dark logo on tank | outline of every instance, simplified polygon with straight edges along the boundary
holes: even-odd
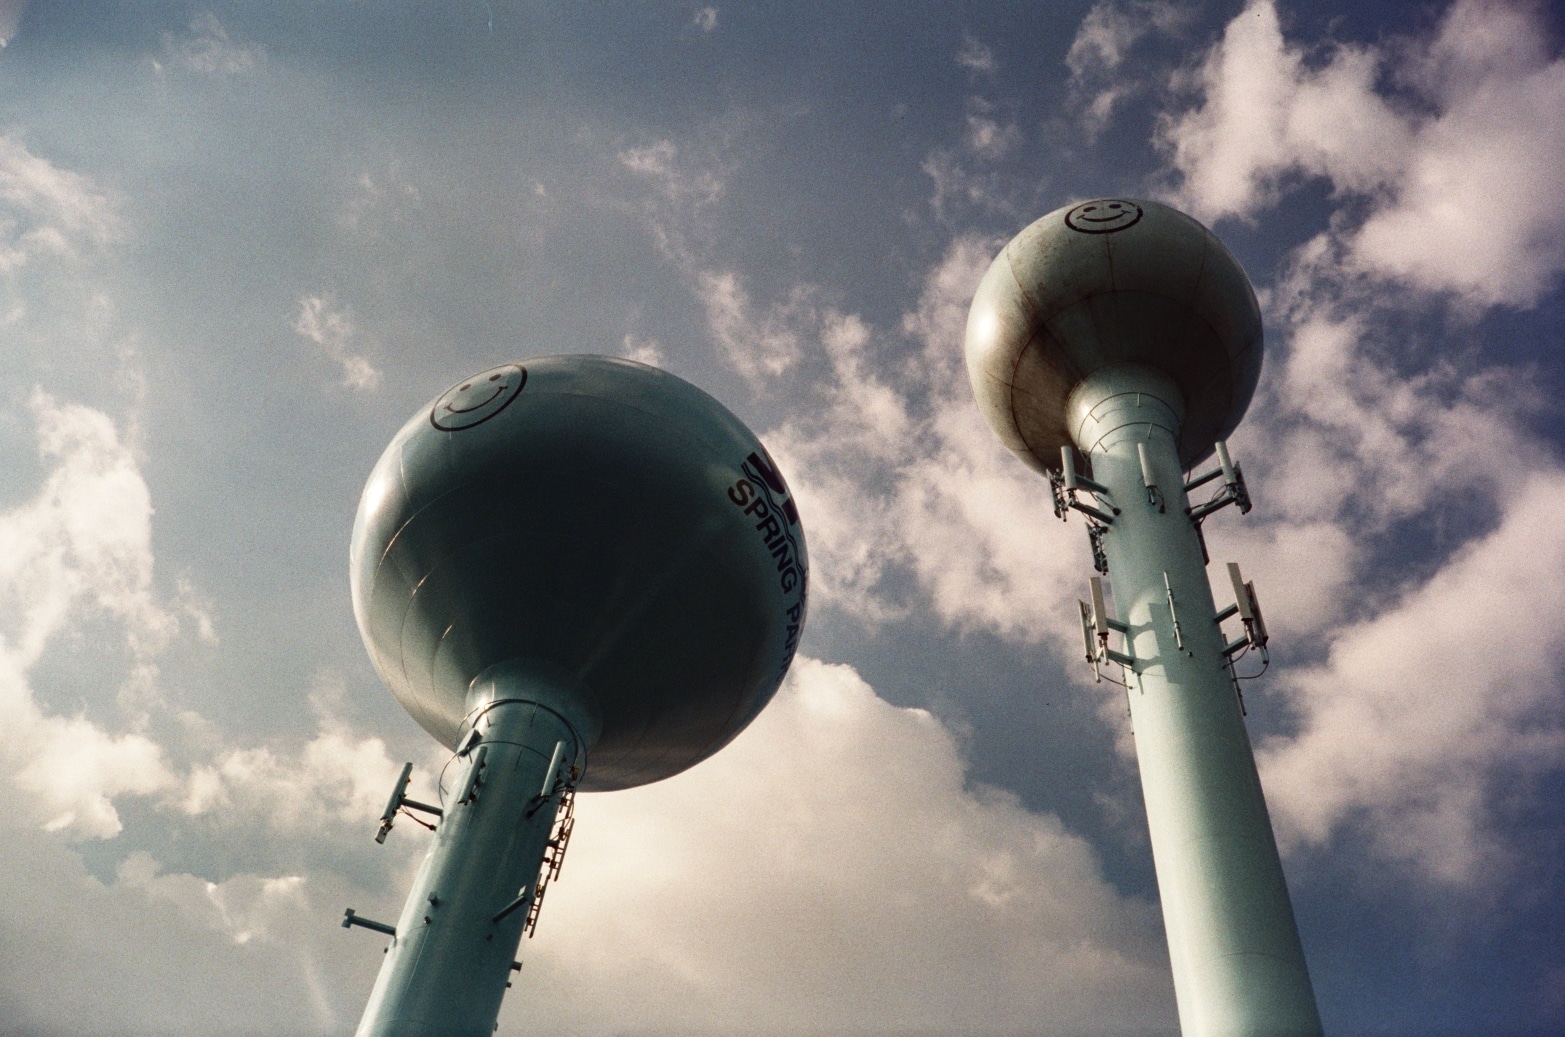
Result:
[[[1082,233],[1101,234],[1122,230],[1134,225],[1142,218],[1143,210],[1139,205],[1131,201],[1120,199],[1101,199],[1080,204],[1070,210],[1065,217],[1067,227]]]
[[[781,672],[786,671],[795,653],[804,619],[807,596],[807,569],[799,550],[798,511],[785,483],[770,459],[759,453],[752,453],[740,467],[744,476],[727,489],[728,498],[750,519],[776,563],[779,588],[785,596],[795,596],[793,603],[785,606],[786,638]]]
[[[444,431],[456,431],[473,427],[495,417],[513,401],[526,384],[527,370],[519,364],[507,364],[484,372],[446,391],[436,402],[431,412],[431,421],[435,428]]]

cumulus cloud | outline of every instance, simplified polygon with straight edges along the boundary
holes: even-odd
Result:
[[[1259,581],[1279,635],[1323,644],[1326,661],[1276,680],[1297,721],[1296,735],[1270,739],[1261,759],[1278,830],[1292,846],[1324,845],[1346,826],[1362,828],[1377,851],[1414,866],[1429,879],[1454,884],[1500,879],[1505,840],[1489,830],[1490,796],[1501,775],[1537,777],[1565,765],[1565,747],[1551,732],[1559,679],[1553,660],[1564,647],[1551,620],[1553,539],[1536,515],[1561,477],[1548,451],[1521,430],[1528,400],[1512,370],[1461,371],[1441,361],[1407,374],[1386,361],[1383,319],[1306,260],[1312,294],[1276,308],[1286,334],[1281,370],[1271,378],[1239,443],[1249,445],[1258,511],[1244,522],[1227,521],[1213,551],[1242,558]],[[1479,539],[1421,545],[1437,557],[1433,568],[1398,563],[1419,550],[1396,533],[1410,522],[1435,529],[1452,520],[1473,526],[1473,510],[1498,517],[1478,520]],[[1540,624],[1518,639],[1497,633],[1494,595],[1491,587],[1529,587]],[[1534,713],[1526,722],[1505,708],[1511,700]]]
[[[7,1026],[29,1032],[99,1032],[108,1018],[117,1032],[231,1032],[237,1020],[263,1018],[289,1032],[331,1032],[361,1005],[375,961],[338,960],[325,920],[365,892],[331,869],[267,874],[242,868],[212,878],[166,868],[144,850],[126,854],[112,878],[93,877],[74,847],[84,840],[109,840],[125,833],[124,803],[138,800],[141,818],[158,815],[165,837],[185,819],[206,819],[227,833],[226,846],[239,854],[258,828],[340,853],[346,833],[367,840],[396,770],[381,740],[357,735],[332,714],[329,695],[320,695],[319,730],[301,745],[235,745],[202,719],[165,702],[158,686],[158,662],[189,616],[199,637],[211,634],[199,591],[187,580],[170,603],[160,599],[153,580],[152,499],[135,455],[107,414],[35,391],[29,404],[46,473],[35,495],[0,514],[0,881],[29,892],[0,906],[0,929],[28,954],[7,956],[0,977]],[[70,715],[54,710],[33,682],[43,663],[78,653],[84,632],[110,660],[92,672],[135,688],[131,699],[84,686]],[[433,776],[421,767],[416,780],[428,784]],[[407,871],[409,845],[395,870]]]
[[[0,971],[0,995],[7,1007],[6,1025],[19,1033],[104,1033],[106,1019],[117,1034],[233,1033],[258,1020],[277,1032],[334,1034],[353,1024],[380,956],[343,953],[355,941],[329,922],[345,902],[361,901],[364,893],[325,869],[312,876],[238,873],[217,881],[168,870],[147,852],[129,853],[110,877],[96,878],[70,848],[44,832],[8,830],[0,847],[0,870],[9,885],[29,892],[0,906],[0,921],[12,946],[27,948],[27,953],[10,955]]]
[[[696,10],[692,17],[692,24],[700,31],[705,34],[710,34],[716,30],[718,23],[718,9],[714,6],[704,6]]]
[[[1565,214],[1556,203],[1565,186],[1565,59],[1551,58],[1544,42],[1548,35],[1532,7],[1464,0],[1451,6],[1434,36],[1405,52],[1340,43],[1321,64],[1308,61],[1303,47],[1285,41],[1273,0],[1255,0],[1231,25],[1193,77],[1200,104],[1167,119],[1161,141],[1181,176],[1175,199],[1201,218],[1254,217],[1300,179],[1323,178],[1339,198],[1355,198],[1366,214],[1342,233],[1345,260],[1364,273],[1427,290],[1447,292],[1476,305],[1532,305],[1554,284],[1565,265]],[[1394,95],[1383,83],[1401,86]]]
[[[330,295],[312,295],[301,298],[293,329],[299,335],[319,346],[328,358],[340,365],[343,375],[341,384],[348,388],[367,391],[379,388],[383,375],[365,356],[353,350],[359,333],[350,310],[338,306]]]
[[[563,878],[552,889],[504,1024],[530,1032],[585,1031],[818,1033],[823,1032],[1149,1032],[1171,1027],[1171,1001],[1154,906],[1121,897],[1104,881],[1091,848],[1051,816],[1027,811],[1008,793],[969,784],[956,739],[925,711],[891,707],[851,669],[801,658],[775,701],[730,748],[689,773],[639,790],[583,797]]]
[[[505,1026],[527,1033],[715,1032],[814,1033],[829,1031],[1001,1032],[1172,1031],[1172,1000],[1155,904],[1121,896],[1104,878],[1092,848],[1049,814],[1030,812],[1008,793],[969,782],[958,739],[927,712],[888,705],[851,669],[801,658],[775,701],[730,748],[689,773],[644,789],[583,797],[562,880],[552,886],[536,938],[520,949],[525,964],[506,1009]],[[0,844],[0,873],[38,894],[0,909],[7,930],[50,964],[49,975],[15,962],[0,971],[0,994],[38,1031],[78,1031],[97,1013],[109,1013],[121,1032],[225,1032],[269,998],[268,1026],[291,1032],[336,1032],[356,1018],[381,959],[375,940],[334,924],[347,903],[370,915],[394,916],[428,837],[413,828],[375,849],[367,837],[385,791],[357,804],[365,847],[396,857],[395,874],[376,884],[355,883],[339,867],[356,855],[334,845],[335,866],[267,875],[243,870],[219,880],[167,869],[148,852],[128,853],[110,880],[93,879],[59,840],[35,831],[8,832]],[[263,785],[268,800],[307,802],[323,785],[277,773]],[[255,823],[259,798],[224,811]],[[294,838],[307,817],[285,821]],[[187,985],[201,998],[170,996]]]
[[[785,466],[809,523],[813,566],[822,599],[874,622],[902,615],[910,605],[895,576],[909,574],[943,620],[962,629],[987,629],[1025,640],[1062,629],[1086,553],[1063,549],[1049,509],[1047,484],[1004,451],[973,405],[960,350],[968,300],[999,243],[975,236],[957,239],[927,278],[918,304],[897,329],[922,348],[900,377],[889,376],[877,359],[894,345],[855,315],[834,313],[808,341],[829,359],[831,378],[816,388],[822,403],[809,414],[767,434],[768,446]]]
[[[55,467],[36,498],[0,516],[0,711],[4,712],[0,750],[11,780],[28,792],[26,811],[49,829],[92,839],[115,835],[122,825],[112,799],[123,794],[147,795],[170,787],[176,780],[157,745],[137,730],[113,730],[83,716],[64,717],[47,714],[38,704],[27,675],[74,614],[86,608],[118,622],[138,667],[145,668],[178,628],[178,619],[158,603],[152,590],[151,501],[134,458],[105,414],[61,402],[38,390],[29,403],[38,424],[40,455]]]
[[[1335,639],[1327,660],[1283,678],[1303,719],[1299,737],[1274,739],[1262,747],[1260,762],[1283,839],[1323,844],[1345,818],[1360,818],[1382,852],[1444,882],[1465,883],[1504,868],[1505,845],[1485,824],[1499,780],[1530,780],[1565,764],[1565,702],[1559,693],[1565,654],[1565,540],[1556,517],[1565,502],[1565,475],[1538,474],[1519,487],[1499,528],[1457,554],[1435,577]]]
[[[992,99],[976,93],[965,99],[966,110],[959,148],[933,148],[922,164],[922,170],[931,180],[934,190],[930,203],[936,217],[944,221],[967,207],[1015,215],[1015,205],[1008,196],[996,168],[1025,139],[1013,116]],[[991,52],[971,37],[967,37],[957,61],[975,76],[991,76],[997,67]]]
[[[990,161],[996,161],[1004,157],[1021,139],[1021,133],[1014,123],[1002,123],[989,115],[974,113],[967,116],[967,149],[980,158]]]
[[[929,204],[937,219],[950,220],[965,208],[1019,216],[1020,210],[1006,194],[993,170],[973,166],[968,156],[951,149],[936,149],[927,156],[921,166],[921,171],[929,178],[932,188]],[[972,138],[972,126],[967,126],[969,149],[975,142]]]

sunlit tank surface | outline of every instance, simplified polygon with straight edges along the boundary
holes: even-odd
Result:
[[[1037,471],[1059,470],[1062,447],[1074,442],[1068,414],[1071,393],[1087,376],[1120,365],[1142,365],[1174,381],[1184,408],[1177,449],[1186,469],[1210,455],[1214,443],[1235,430],[1255,390],[1262,364],[1262,324],[1253,291],[1240,265],[1222,243],[1197,221],[1163,204],[1136,199],[1101,199],[1064,207],[1039,219],[1017,235],[995,259],[978,288],[970,312],[966,340],[969,375],[981,410],[1006,446]]]
[[[793,656],[805,611],[808,556],[787,488],[760,442],[721,404],[681,379],[645,365],[601,356],[554,356],[501,366],[460,383],[412,417],[385,451],[366,485],[351,545],[352,597],[359,627],[378,672],[411,715],[443,744],[455,749],[470,720],[470,688],[493,666],[522,665],[568,691],[599,732],[588,752],[581,790],[613,790],[660,780],[702,761],[734,738],[771,699]]]

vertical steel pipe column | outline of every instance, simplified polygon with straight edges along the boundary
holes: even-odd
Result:
[[[493,1033],[539,872],[565,781],[583,761],[591,732],[572,699],[534,676],[501,666],[475,681],[466,728],[479,732],[413,887],[356,1033],[358,1037],[486,1037]]]
[[[1079,450],[1090,459],[1093,479],[1107,487],[1119,512],[1104,539],[1116,612],[1129,629],[1127,640],[1135,671],[1127,676],[1132,720],[1182,1031],[1188,1037],[1319,1036],[1321,1025],[1249,739],[1225,664],[1214,604],[1188,502],[1176,445],[1185,407],[1182,394],[1170,378],[1148,367],[1124,363],[1097,371],[1076,387],[1068,400],[1068,428]],[[1159,492],[1149,493],[1147,475]]]

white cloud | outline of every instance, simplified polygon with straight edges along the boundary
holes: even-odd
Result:
[[[232,1033],[260,1020],[269,1031],[328,1034],[350,1025],[368,992],[380,955],[331,923],[344,904],[361,900],[363,893],[326,870],[312,877],[239,873],[218,881],[166,870],[144,851],[128,855],[113,878],[103,882],[86,871],[80,858],[54,836],[25,831],[5,831],[0,870],[10,887],[29,891],[0,907],[0,922],[13,946],[28,948],[28,954],[12,956],[0,978],[0,997],[7,1006],[7,1027],[29,1033]]]
[[[0,0],[0,48],[5,47],[14,37],[19,27],[23,15],[28,5],[28,0]]]
[[[714,202],[722,196],[724,186],[721,174],[705,169],[690,172],[681,168],[678,148],[671,141],[661,140],[645,146],[624,149],[618,155],[618,159],[625,168],[652,181],[668,202],[697,207]]]
[[[623,339],[621,355],[630,360],[656,367],[662,367],[666,360],[661,344],[655,339],[643,339],[627,332]]]
[[[692,18],[692,23],[701,33],[710,34],[716,30],[718,23],[718,9],[714,6],[705,6],[696,10]]]
[[[1054,529],[1046,483],[1008,454],[985,425],[973,403],[962,363],[961,343],[968,301],[997,244],[987,239],[966,237],[956,240],[927,278],[917,309],[904,317],[901,332],[923,348],[897,378],[889,377],[878,360],[891,347],[857,316],[831,312],[820,328],[798,330],[797,337],[830,360],[830,377],[814,389],[821,401],[803,416],[766,435],[767,444],[789,475],[809,531],[814,577],[819,599],[873,622],[899,617],[915,604],[893,577],[910,574],[939,617],[960,629],[984,628],[1025,641],[1059,636],[1061,645],[1074,645],[1069,610],[1088,555],[1080,525],[1067,532]]]
[[[887,705],[849,668],[800,658],[779,696],[747,731],[722,753],[685,775],[642,789],[583,797],[562,880],[552,888],[504,1024],[528,1032],[915,1032],[1146,1032],[1171,1025],[1171,999],[1155,907],[1122,898],[1104,881],[1091,848],[1048,815],[1028,812],[1010,794],[968,784],[956,739],[927,713]]]
[[[404,178],[397,164],[393,163],[384,170],[374,173],[363,171],[351,182],[338,217],[338,224],[350,229],[357,229],[372,222],[374,218],[395,219],[422,202],[422,196],[417,186]]]
[[[74,616],[86,609],[116,620],[139,669],[149,673],[152,659],[178,629],[178,620],[158,603],[152,590],[151,500],[135,460],[107,416],[84,407],[61,403],[37,390],[29,403],[38,426],[40,453],[54,467],[36,498],[0,516],[0,758],[9,779],[28,792],[24,810],[40,824],[81,837],[107,838],[121,830],[112,800],[122,794],[149,795],[176,782],[159,746],[137,730],[114,731],[81,715],[69,718],[47,714],[37,703],[27,675]]]
[[[296,333],[321,347],[326,356],[341,366],[343,374],[342,385],[348,388],[370,391],[378,388],[382,380],[381,372],[365,356],[353,351],[352,347],[358,334],[351,312],[345,308],[338,307],[329,295],[314,295],[301,298],[293,329]]]
[[[971,73],[988,76],[994,74],[998,68],[998,64],[991,49],[976,38],[969,34],[964,34],[963,42],[956,56],[957,64]]]
[[[971,168],[955,150],[937,149],[927,156],[921,166],[922,172],[929,177],[933,187],[930,205],[936,217],[942,220],[952,218],[964,205],[983,211],[1015,216],[1020,212],[1015,205],[1004,193],[993,170]],[[963,143],[970,147],[973,143],[969,126],[968,137]]]
[[[202,12],[193,17],[184,35],[165,33],[163,37],[163,62],[154,61],[154,68],[161,72],[165,68],[209,76],[231,76],[250,73],[265,63],[265,52],[259,45],[234,39],[213,12]]]
[[[1548,37],[1535,12],[1524,6],[1463,0],[1450,8],[1435,35],[1403,55],[1363,46],[1340,45],[1318,66],[1283,38],[1273,0],[1256,0],[1234,21],[1194,77],[1201,103],[1165,122],[1162,141],[1182,179],[1175,198],[1200,218],[1252,217],[1302,178],[1325,178],[1339,197],[1358,197],[1366,213],[1340,232],[1346,262],[1366,274],[1428,290],[1448,292],[1473,305],[1532,305],[1565,271],[1565,211],[1556,203],[1565,188],[1565,61],[1551,58],[1542,41]],[[1381,83],[1400,83],[1408,96],[1392,95]]]
[[[1098,0],[1085,15],[1066,57],[1066,65],[1070,73],[1070,104],[1081,112],[1081,120],[1090,140],[1096,139],[1111,120],[1115,109],[1125,100],[1142,90],[1145,84],[1141,76],[1126,70],[1126,63],[1136,45],[1150,34],[1170,34],[1182,27],[1191,18],[1191,11],[1164,0],[1142,0],[1128,4],[1114,0]]]
[[[262,820],[297,837],[306,826],[321,832],[340,825],[357,825],[369,832],[369,822],[379,815],[400,768],[379,737],[359,737],[342,725],[329,725],[299,749],[258,746],[225,749],[210,763],[194,767],[181,791],[179,808],[191,815],[234,810],[255,821]],[[427,787],[428,773],[420,768],[416,777]]]
[[[967,149],[976,156],[987,161],[996,161],[1005,156],[1021,139],[1020,130],[1012,123],[1001,123],[987,115],[971,114],[967,118]]]
[[[822,317],[811,290],[797,287],[784,299],[758,313],[753,306],[742,279],[732,271],[703,270],[696,274],[698,297],[706,313],[709,328],[728,362],[753,384],[784,373],[798,362],[803,348],[800,327],[819,327]]]
[[[946,220],[967,206],[1014,216],[1018,214],[1015,204],[1007,195],[995,167],[1023,141],[1023,135],[1013,119],[1005,116],[1000,105],[976,94],[967,98],[961,148],[936,148],[929,153],[920,167],[933,183],[934,192],[930,203],[937,219]]]
[[[0,273],[13,273],[33,258],[45,255],[76,257],[88,249],[113,239],[119,231],[119,219],[114,205],[104,191],[88,177],[58,167],[31,152],[14,136],[0,135]]]
[[[1565,539],[1557,518],[1565,504],[1565,475],[1537,475],[1519,488],[1499,529],[1458,553],[1437,575],[1388,609],[1339,634],[1325,663],[1283,677],[1300,717],[1300,734],[1263,745],[1259,758],[1280,835],[1287,841],[1324,844],[1345,820],[1360,821],[1381,852],[1444,882],[1469,883],[1492,874],[1505,856],[1504,843],[1486,822],[1500,782],[1530,781],[1565,766],[1565,702],[1558,693],[1565,663]]]

